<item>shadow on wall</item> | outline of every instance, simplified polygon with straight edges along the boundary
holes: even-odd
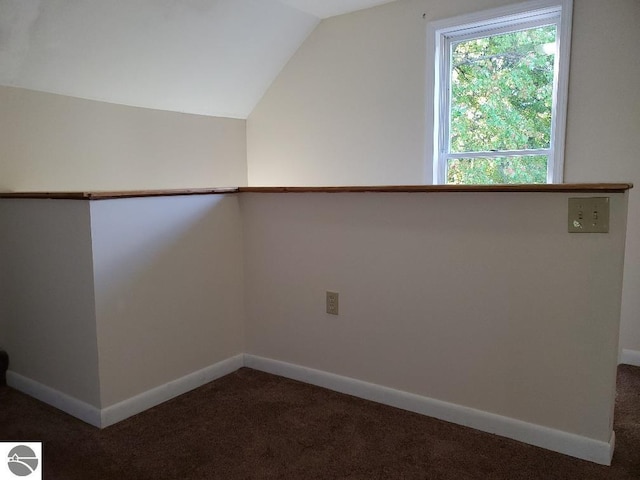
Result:
[[[105,407],[242,352],[243,294],[241,223],[237,196],[187,196],[174,197],[131,199],[92,203],[92,225],[96,312],[102,406]]]

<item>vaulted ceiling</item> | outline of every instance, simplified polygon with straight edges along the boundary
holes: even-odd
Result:
[[[322,19],[334,16],[340,15],[390,2],[395,0],[280,0],[281,2],[289,5],[297,9],[304,11]]]
[[[322,19],[385,3],[390,0],[0,0],[0,85],[11,86],[129,105],[207,115],[246,118],[288,60]]]

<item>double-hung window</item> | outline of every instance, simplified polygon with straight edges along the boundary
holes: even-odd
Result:
[[[430,49],[435,67],[433,82],[434,106],[433,159],[433,184],[562,183],[572,0],[538,0],[433,23],[429,25]]]

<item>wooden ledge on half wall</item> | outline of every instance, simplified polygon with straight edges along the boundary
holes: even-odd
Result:
[[[42,199],[94,200],[185,195],[210,195],[240,193],[440,193],[444,192],[455,193],[489,193],[493,192],[532,193],[622,193],[634,187],[632,183],[590,183],[568,184],[511,184],[489,185],[421,185],[367,186],[299,186],[295,187],[275,186],[264,186],[213,188],[119,191],[41,192],[0,192],[0,198],[11,199],[21,198]]]
[[[42,192],[0,192],[0,198],[19,198],[42,199],[86,200],[101,200],[127,198],[152,197],[165,196],[192,195],[206,195],[236,193],[240,190],[236,187],[230,187],[228,188],[209,188],[187,189],[168,189],[124,191],[86,191],[64,192],[60,191]]]
[[[634,187],[632,183],[590,183],[588,184],[510,184],[488,185],[414,185],[392,186],[344,186],[322,187],[239,187],[238,192],[243,193],[365,193],[369,192],[378,193],[416,193],[465,192],[477,193],[490,192],[536,192],[547,193],[551,192],[576,193],[622,193]]]

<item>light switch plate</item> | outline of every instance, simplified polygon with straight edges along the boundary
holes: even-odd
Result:
[[[569,198],[568,203],[568,233],[609,233],[609,197],[585,197],[583,198]]]

